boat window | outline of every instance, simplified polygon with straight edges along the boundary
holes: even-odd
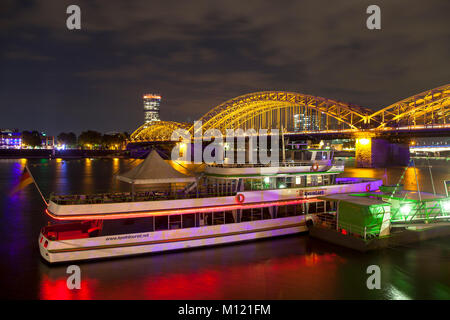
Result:
[[[212,213],[213,225],[224,224],[225,224],[225,213],[223,212],[214,212]]]
[[[207,214],[205,213],[199,213],[198,216],[198,226],[202,226],[207,225]]]
[[[205,213],[204,216],[204,224],[207,225],[212,225],[212,213]]]
[[[293,155],[293,159],[297,161],[300,161],[304,159],[302,157],[303,153],[304,152],[300,152],[292,151],[291,155]]]
[[[300,203],[296,205],[296,215],[304,215],[305,212],[304,208],[304,204],[302,203]]]
[[[168,228],[168,216],[156,216],[155,219],[155,231],[163,230],[167,230]]]
[[[312,203],[308,203],[307,206],[308,210],[308,214],[316,213],[317,211],[317,207],[315,202],[310,202]]]
[[[327,212],[332,211],[336,211],[336,202],[334,201],[326,201],[326,210]]]
[[[286,177],[286,187],[289,188],[295,187],[295,177],[288,176],[290,177]]]
[[[262,209],[264,208],[252,208],[251,211],[251,221],[260,220],[264,219],[263,218],[263,213]]]
[[[317,178],[317,183],[318,185],[322,185],[323,183],[323,176],[322,175],[318,175]]]
[[[286,181],[286,177],[277,177],[276,180],[277,188],[282,189],[287,187]]]
[[[178,229],[182,228],[182,219],[181,215],[170,215],[169,218],[169,229]]]
[[[316,154],[316,160],[326,160],[327,158],[327,154],[326,152],[318,151]]]
[[[183,228],[188,228],[195,227],[195,214],[185,214],[183,215],[182,216],[182,224]]]
[[[153,232],[153,217],[145,217],[143,218],[130,219],[120,220],[108,220],[104,221],[103,225],[103,229],[101,233],[102,236],[113,235],[130,234],[134,233]]]
[[[227,211],[225,215],[225,223],[235,223],[237,222],[235,218],[235,215],[233,215],[233,211]]]
[[[303,153],[304,159],[302,160],[305,160],[310,161],[312,157],[312,152],[307,151]]]
[[[320,201],[316,203],[316,209],[317,211],[316,210],[317,213],[321,213],[325,212],[325,203],[324,201]]]
[[[287,207],[287,216],[295,216],[296,214],[296,205],[289,205],[285,206]]]
[[[301,151],[294,151],[293,156],[294,154],[294,159],[297,161],[307,161],[311,160],[312,154],[312,152],[311,151],[303,150]]]
[[[251,209],[243,209],[242,211],[241,222],[250,221],[251,221]]]
[[[308,175],[307,178],[307,186],[317,186],[317,176],[315,175]]]
[[[273,207],[264,207],[263,209],[262,207],[263,215],[263,219],[271,219],[273,215]]]

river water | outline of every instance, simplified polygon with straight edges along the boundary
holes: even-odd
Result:
[[[80,290],[69,290],[66,286],[66,265],[50,266],[40,259],[37,241],[40,228],[47,223],[47,219],[43,212],[44,206],[39,194],[32,185],[9,197],[9,192],[16,184],[27,161],[44,194],[55,193],[89,193],[116,190],[128,191],[128,186],[113,179],[113,174],[132,168],[138,161],[122,159],[42,160],[0,160],[0,248],[1,298],[20,299],[450,299],[450,238],[445,238],[364,254],[312,239],[305,234],[232,245],[101,261],[79,263],[82,278]],[[396,183],[405,170],[399,167],[384,169],[358,169],[353,167],[354,160],[349,159],[343,176],[388,178],[388,184]],[[450,162],[430,160],[436,192],[444,193],[443,180],[450,179]],[[417,174],[421,191],[433,192],[432,185],[426,160],[417,161]],[[369,290],[366,286],[367,275],[366,270],[369,265],[378,265],[381,269],[381,290]],[[416,190],[415,170],[411,168],[405,171],[403,183],[407,189]]]

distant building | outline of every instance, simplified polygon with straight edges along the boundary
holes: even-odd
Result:
[[[304,115],[306,114],[294,114],[294,131],[312,131],[319,130],[319,120],[316,114]]]
[[[17,132],[14,132],[10,130],[1,130],[0,133],[0,149],[20,149],[22,144],[22,140],[21,133]]]
[[[44,149],[54,149],[55,145],[55,140],[54,136],[48,136],[44,133],[41,133],[41,148]]]
[[[160,95],[150,94],[144,94],[143,96],[144,108],[144,115],[145,123],[147,123],[153,121],[160,121],[160,117],[159,113],[160,109],[161,96]]]
[[[17,130],[0,129],[0,149],[15,149],[30,148],[23,144],[23,137],[21,132],[17,132]],[[53,136],[47,136],[44,132],[39,134],[41,141],[41,145],[34,148],[41,149],[53,149],[55,144]]]

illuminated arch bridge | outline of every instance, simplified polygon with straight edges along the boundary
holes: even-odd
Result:
[[[315,132],[328,131],[358,131],[362,129],[386,130],[401,127],[420,128],[437,125],[450,125],[450,84],[436,88],[429,90],[400,101],[376,112],[370,109],[330,99],[298,93],[278,91],[255,92],[237,97],[218,105],[200,118],[203,132],[209,129],[217,129],[225,133],[225,129],[256,129],[281,129],[287,132],[300,132],[307,126]],[[145,141],[169,141],[173,131],[177,129],[187,129],[193,134],[194,128],[192,124],[174,122],[170,121],[158,121],[142,125],[131,136],[132,142]]]

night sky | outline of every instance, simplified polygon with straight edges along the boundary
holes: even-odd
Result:
[[[333,1],[312,0],[302,1],[251,1],[247,0],[163,1],[144,0],[132,1],[76,1],[52,0],[32,1],[0,0],[0,97],[1,113],[0,128],[36,129],[51,134],[67,131],[79,132],[89,129],[101,131],[134,131],[143,121],[142,93],[159,93],[163,96],[161,114],[162,120],[193,121],[221,102],[246,93],[265,90],[286,90],[336,99],[377,109],[412,95],[450,82],[450,0],[410,1],[351,0]],[[366,29],[366,7],[371,4],[380,5],[382,29],[374,31]],[[71,3],[81,6],[81,30],[70,31],[66,27],[66,9]]]

